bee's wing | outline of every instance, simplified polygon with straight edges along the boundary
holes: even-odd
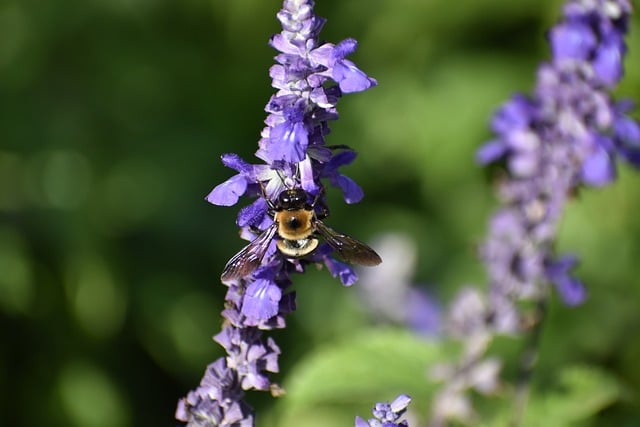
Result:
[[[224,282],[230,280],[236,280],[249,275],[258,268],[268,248],[271,241],[274,237],[278,227],[277,223],[273,223],[270,227],[265,230],[232,258],[228,262],[225,266],[220,279]]]
[[[366,266],[374,266],[380,264],[382,261],[380,257],[375,251],[365,244],[352,237],[339,233],[327,226],[321,220],[316,220],[314,224],[317,231],[336,252],[345,260],[349,262]]]

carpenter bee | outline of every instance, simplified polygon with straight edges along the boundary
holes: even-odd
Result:
[[[259,267],[271,241],[275,238],[278,250],[285,256],[291,258],[300,258],[312,253],[319,245],[318,236],[322,237],[344,260],[356,264],[368,266],[373,266],[381,263],[381,258],[375,251],[365,244],[352,237],[337,232],[326,225],[322,221],[327,212],[317,216],[315,206],[321,194],[320,192],[312,204],[308,204],[309,193],[300,188],[289,188],[280,193],[275,203],[265,196],[269,209],[269,214],[273,216],[274,222],[232,258],[225,266],[221,276],[221,281],[228,281],[247,276]]]

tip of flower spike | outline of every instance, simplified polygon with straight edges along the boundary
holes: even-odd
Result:
[[[358,416],[355,419],[355,427],[408,427],[408,421],[399,421],[399,420],[405,412],[411,400],[411,399],[408,395],[402,394],[395,399],[392,403],[384,402],[377,403],[374,407],[372,411],[374,418],[367,421]]]

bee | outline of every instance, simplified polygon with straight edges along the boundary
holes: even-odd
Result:
[[[282,191],[275,202],[266,197],[270,215],[273,215],[274,223],[259,234],[256,238],[233,257],[229,261],[224,268],[221,277],[222,282],[243,278],[259,267],[271,241],[275,238],[277,249],[285,256],[291,258],[300,258],[310,254],[318,247],[319,243],[318,237],[322,237],[344,260],[356,264],[367,266],[374,266],[380,264],[382,260],[378,254],[368,246],[354,238],[336,231],[324,224],[321,219],[327,216],[325,211],[320,216],[316,214],[315,205],[321,193],[320,192],[312,204],[308,203],[310,195],[303,188],[291,188]]]

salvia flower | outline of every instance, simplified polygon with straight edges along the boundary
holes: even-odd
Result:
[[[552,249],[557,233],[557,226],[568,198],[582,186],[603,186],[616,178],[616,159],[621,158],[638,167],[640,156],[640,125],[626,114],[631,108],[629,101],[615,102],[609,93],[622,76],[622,59],[627,49],[624,42],[631,6],[627,0],[572,0],[565,4],[564,19],[549,32],[553,60],[539,68],[536,88],[531,96],[516,95],[498,110],[491,125],[497,137],[478,151],[478,159],[484,163],[502,160],[509,175],[501,184],[499,192],[504,207],[494,217],[490,225],[490,235],[481,251],[488,267],[492,286],[513,299],[535,299],[546,290],[544,283],[554,283],[565,303],[572,305],[580,304],[587,296],[580,281],[570,276],[569,271],[577,262],[576,258],[556,257]]]
[[[410,396],[402,394],[396,398],[393,402],[382,402],[375,405],[372,411],[374,418],[366,420],[356,415],[355,423],[355,427],[409,427],[407,420],[399,421],[406,411],[411,400]]]
[[[470,422],[474,415],[470,400],[464,394],[467,389],[474,389],[481,393],[492,392],[498,385],[499,360],[486,359],[484,353],[496,333],[518,333],[527,327],[528,314],[520,311],[518,301],[537,301],[540,308],[553,285],[564,303],[573,306],[581,304],[587,297],[586,288],[570,273],[577,263],[575,256],[555,254],[554,247],[559,222],[568,199],[582,187],[607,185],[615,179],[617,159],[624,159],[633,166],[640,166],[640,125],[628,115],[633,106],[629,101],[614,101],[611,91],[623,75],[623,59],[626,49],[624,40],[632,7],[628,0],[567,0],[563,18],[548,34],[553,59],[539,67],[535,89],[531,95],[516,94],[495,113],[491,125],[496,138],[478,149],[477,159],[484,164],[500,161],[506,171],[497,191],[503,206],[490,219],[488,236],[481,249],[481,255],[487,267],[490,287],[486,297],[463,291],[452,307],[446,329],[465,344],[461,362],[435,370],[434,375],[446,384],[436,397],[432,419],[432,426],[444,426],[449,418]]]
[[[199,387],[180,400],[175,417],[189,426],[252,426],[254,414],[244,400],[246,390],[268,390],[277,395],[282,390],[269,379],[268,373],[278,372],[279,348],[271,338],[265,340],[262,335],[264,330],[286,327],[284,316],[295,309],[295,293],[286,291],[291,284],[290,273],[303,273],[309,263],[323,263],[332,275],[339,278],[344,285],[350,285],[358,279],[352,267],[333,258],[331,248],[325,243],[304,259],[287,259],[275,247],[273,219],[269,214],[269,205],[284,189],[301,188],[310,196],[307,202],[320,212],[327,212],[322,179],[341,189],[346,203],[356,203],[363,198],[362,189],[352,180],[339,172],[339,167],[352,163],[356,153],[344,146],[330,147],[325,144],[325,137],[329,132],[328,121],[338,119],[336,104],[343,94],[362,91],[376,85],[376,81],[369,77],[346,58],[356,50],[356,40],[348,39],[336,44],[319,42],[318,35],[326,20],[313,14],[313,0],[284,0],[282,9],[277,15],[283,30],[271,38],[270,45],[279,52],[270,71],[273,87],[277,90],[265,107],[267,115],[256,155],[263,163],[250,164],[235,154],[223,154],[222,163],[238,173],[210,191],[206,198],[210,203],[221,206],[234,206],[243,196],[256,197],[254,201],[240,210],[236,220],[242,238],[252,241],[258,239],[263,246],[251,261],[256,267],[242,277],[227,277],[223,283],[228,286],[225,307],[221,315],[225,318],[223,330],[213,338],[226,350],[227,355],[209,366]]]

